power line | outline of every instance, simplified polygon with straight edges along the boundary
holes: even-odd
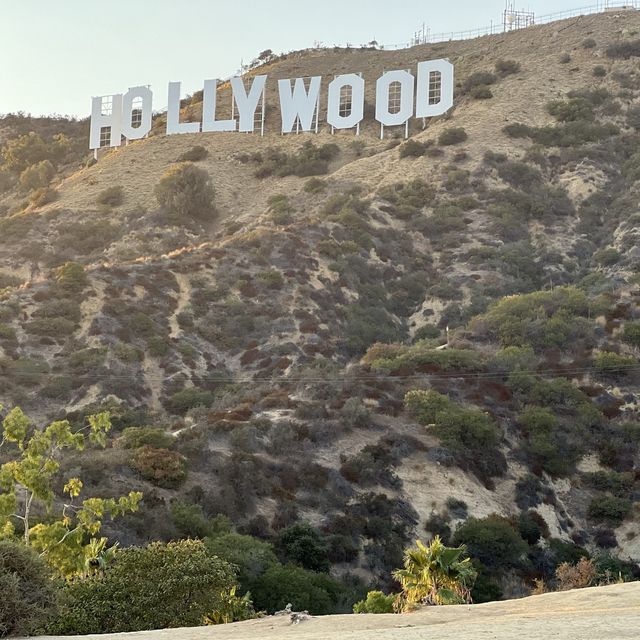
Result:
[[[260,376],[246,377],[212,376],[197,377],[199,381],[238,384],[247,384],[260,382],[305,383],[376,381],[393,381],[433,379],[501,380],[513,373],[528,375],[567,377],[565,376],[593,373],[607,374],[624,373],[640,371],[640,362],[601,370],[594,367],[577,367],[546,369],[515,370],[511,372],[488,372],[484,371],[476,372],[446,372],[432,373],[428,372],[400,375],[387,374],[351,375],[347,374],[339,377],[314,376]],[[67,372],[9,372],[3,377],[44,378],[49,378],[67,375],[77,380],[95,381],[104,380],[140,380],[144,382],[168,382],[178,374],[163,377],[149,376],[135,372],[128,374],[89,374],[77,375]]]

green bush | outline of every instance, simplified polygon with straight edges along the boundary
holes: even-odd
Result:
[[[373,345],[367,352],[363,359],[363,363],[369,365],[373,368],[388,373],[392,373],[402,370],[408,370],[414,372],[421,369],[430,370],[436,367],[445,371],[478,371],[483,369],[483,357],[477,352],[470,349],[463,350],[455,349],[437,350],[425,343],[418,343],[412,346],[396,345]]]
[[[236,533],[226,533],[207,538],[205,542],[210,553],[224,560],[238,568],[238,581],[242,591],[254,593],[256,584],[268,569],[280,565],[271,544],[247,535],[243,535]],[[254,602],[257,610],[266,609],[266,603],[254,598]]]
[[[640,348],[640,321],[627,321],[624,325],[622,339],[626,342],[630,344],[635,347]]]
[[[164,544],[157,541],[143,548],[131,547],[118,552],[113,562],[107,566],[104,572],[73,580],[64,587],[65,599],[59,617],[47,630],[52,634],[85,634],[112,633],[196,626],[202,625],[205,616],[213,613],[222,606],[222,595],[233,587],[235,580],[234,571],[229,564],[209,554],[201,541],[188,540]]]
[[[124,200],[124,191],[122,186],[118,185],[114,185],[103,190],[99,193],[96,200],[98,204],[114,207],[120,206]]]
[[[306,610],[313,615],[327,615],[335,611],[344,588],[335,579],[324,573],[316,573],[293,565],[285,566],[278,564],[268,568],[257,582],[253,586],[252,595],[257,607],[264,609],[269,613],[284,609],[288,603],[292,604],[294,611]]]
[[[481,411],[460,406],[450,401],[448,397],[433,390],[411,390],[405,396],[405,407],[423,424],[431,426],[433,432],[451,451],[474,451],[479,452],[496,446],[499,440],[499,431],[493,419]]]
[[[381,614],[394,613],[394,603],[396,599],[396,595],[393,594],[387,595],[380,591],[369,591],[367,594],[366,600],[361,600],[353,605],[353,614]]]
[[[57,605],[56,585],[52,581],[49,568],[36,552],[22,544],[0,540],[0,638],[11,636],[25,636],[41,632],[44,626],[55,612]]]
[[[299,177],[308,177],[328,173],[330,161],[336,158],[340,152],[340,148],[335,143],[329,143],[318,147],[310,141],[306,141],[296,153],[290,154],[280,150],[270,149],[263,154],[259,153],[253,156],[252,160],[259,165],[254,175],[260,179],[275,175],[282,177],[290,175],[295,175]]]
[[[197,539],[203,539],[209,536],[217,537],[217,536],[229,534],[231,530],[231,522],[224,514],[219,514],[212,518],[205,517],[202,507],[200,505],[187,503],[181,500],[172,500],[170,507],[170,511],[174,524],[182,536]],[[219,554],[213,553],[223,559],[227,559]]]
[[[438,141],[441,146],[445,146],[454,145],[463,142],[467,140],[468,136],[464,128],[460,127],[452,127],[444,130],[439,136]]]
[[[187,471],[186,459],[179,453],[165,449],[157,448],[148,445],[144,445],[135,451],[131,458],[131,466],[139,472],[142,477],[155,485],[166,488],[174,488],[180,485],[186,477]]]
[[[593,257],[596,263],[602,266],[612,266],[616,264],[620,261],[621,257],[620,252],[616,249],[612,247],[607,248],[596,251]]]
[[[606,495],[601,495],[593,498],[588,508],[588,514],[589,518],[597,522],[602,522],[614,526],[619,526],[627,517],[631,513],[632,503],[629,499]]]
[[[585,99],[580,97],[576,97],[568,100],[556,100],[552,101],[547,104],[547,111],[552,115],[560,122],[572,122],[595,119],[592,105]]]
[[[82,292],[88,284],[88,279],[83,266],[76,262],[68,262],[55,270],[55,278],[57,286],[64,292],[70,295]]]
[[[208,173],[189,162],[176,164],[166,171],[156,186],[154,192],[159,205],[165,210],[177,221],[183,218],[202,220],[210,220],[215,216],[214,197],[214,190]]]
[[[135,449],[147,445],[156,448],[169,448],[174,442],[174,438],[162,428],[148,427],[129,427],[123,430],[122,434],[115,442],[116,445],[125,449]]]
[[[463,90],[467,93],[480,86],[485,86],[493,84],[497,81],[497,76],[491,72],[483,71],[473,73],[467,78],[463,84]]]
[[[199,389],[194,387],[190,387],[172,394],[165,402],[166,409],[174,414],[181,415],[187,413],[188,410],[200,406],[208,407],[214,402],[215,396],[212,392]]]
[[[586,38],[581,44],[581,45],[584,49],[588,49],[595,48],[597,45],[595,39],[591,38]]]
[[[601,123],[578,120],[553,126],[533,127],[520,123],[513,123],[505,126],[502,131],[512,138],[531,138],[534,142],[547,147],[572,147],[594,142],[601,142],[619,133],[619,128],[610,123]]]
[[[517,569],[526,566],[528,548],[527,544],[507,519],[496,515],[491,515],[482,519],[470,518],[457,527],[452,541],[454,546],[465,544],[471,557],[479,561],[489,569],[497,570],[513,568]]]
[[[587,485],[599,491],[609,492],[618,497],[629,497],[634,488],[635,480],[634,476],[631,472],[624,473],[620,473],[613,471],[597,471],[583,474],[584,479]]]
[[[601,373],[605,373],[615,375],[623,375],[632,369],[637,363],[636,359],[629,356],[625,356],[612,352],[603,351],[596,354],[595,361],[596,370]]]

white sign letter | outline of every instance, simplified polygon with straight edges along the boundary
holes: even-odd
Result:
[[[315,112],[319,105],[319,100],[321,84],[321,76],[315,76],[310,79],[310,84],[308,94],[302,78],[297,78],[292,93],[291,80],[278,80],[282,122],[282,133],[291,133],[298,117],[303,131],[311,131]]]
[[[410,119],[413,114],[414,106],[414,87],[415,79],[413,75],[406,71],[398,70],[386,72],[377,82],[376,89],[376,120],[385,126],[392,126],[403,125]],[[390,91],[392,83],[399,83],[400,87],[398,111],[390,112]]]
[[[175,134],[196,133],[200,131],[200,122],[180,123],[180,106],[181,82],[170,82],[168,90],[167,126],[166,131],[167,135]]]
[[[90,149],[99,149],[101,145],[101,130],[106,127],[110,128],[110,146],[115,147],[120,146],[121,142],[122,128],[122,94],[116,94],[111,96],[110,109],[107,105],[109,96],[99,97],[92,98],[92,111],[90,129]]]
[[[205,80],[204,84],[203,99],[202,132],[236,131],[236,123],[234,119],[216,121],[217,88],[218,80]]]
[[[355,127],[363,120],[364,114],[365,86],[365,81],[359,76],[355,74],[346,74],[338,76],[329,84],[328,93],[327,122],[336,129],[347,129]],[[350,112],[349,116],[340,114],[341,99],[341,91],[343,87],[351,87]]]
[[[147,87],[141,86],[139,87],[130,88],[123,98],[122,105],[123,120],[122,123],[122,134],[129,140],[141,139],[150,132],[152,125],[152,91]],[[133,126],[133,120],[134,112],[140,112],[136,120],[137,126]],[[138,113],[134,113],[137,117]]]
[[[241,132],[254,132],[255,113],[261,97],[264,93],[267,78],[266,74],[254,77],[249,94],[247,94],[242,77],[234,77],[230,79],[233,93],[233,98],[238,108],[239,116],[239,123],[238,130]]]
[[[453,106],[454,90],[454,67],[448,60],[440,59],[418,63],[418,70],[416,100],[416,117],[432,117],[444,114]]]

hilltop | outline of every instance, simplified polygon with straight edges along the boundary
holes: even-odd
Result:
[[[273,58],[251,73],[267,73],[272,103],[278,78],[362,71],[372,105],[372,80],[389,68],[411,68],[419,61],[445,56],[455,65],[458,83],[454,110],[426,125],[414,120],[409,143],[395,130],[382,141],[371,121],[357,139],[352,133],[279,136],[276,112],[267,115],[267,136],[236,134],[162,136],[162,115],[149,138],[88,158],[86,122],[10,117],[0,121],[4,163],[0,169],[0,401],[7,407],[19,405],[38,422],[66,417],[78,426],[94,411],[111,410],[115,430],[107,448],[66,456],[63,473],[83,477],[88,494],[113,495],[139,488],[145,496],[140,512],[104,529],[123,545],[190,535],[222,513],[236,530],[270,541],[296,522],[307,521],[317,528],[334,574],[385,586],[411,540],[436,534],[469,545],[483,563],[483,598],[527,594],[535,578],[552,579],[556,565],[591,553],[610,574],[638,572],[640,273],[638,186],[640,175],[640,76],[637,70],[640,13],[629,10],[573,19],[470,41],[422,45],[404,50],[310,50]],[[181,216],[157,204],[156,186],[165,173],[186,157],[209,176],[215,193],[211,215]],[[483,546],[485,526],[518,552],[510,559]],[[201,96],[184,101],[184,116],[197,115]],[[229,104],[229,88],[222,86],[218,104]]]

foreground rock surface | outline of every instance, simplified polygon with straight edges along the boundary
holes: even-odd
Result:
[[[432,640],[506,640],[547,639],[570,640],[637,639],[640,627],[640,582],[541,595],[513,601],[497,602],[480,605],[431,608],[418,613],[405,615],[360,615],[316,617],[306,621],[304,625],[291,625],[288,617],[272,617],[217,627],[207,627],[165,630],[139,633],[89,636],[85,638],[141,640],[276,640],[294,638],[305,640],[406,640],[425,638]]]

